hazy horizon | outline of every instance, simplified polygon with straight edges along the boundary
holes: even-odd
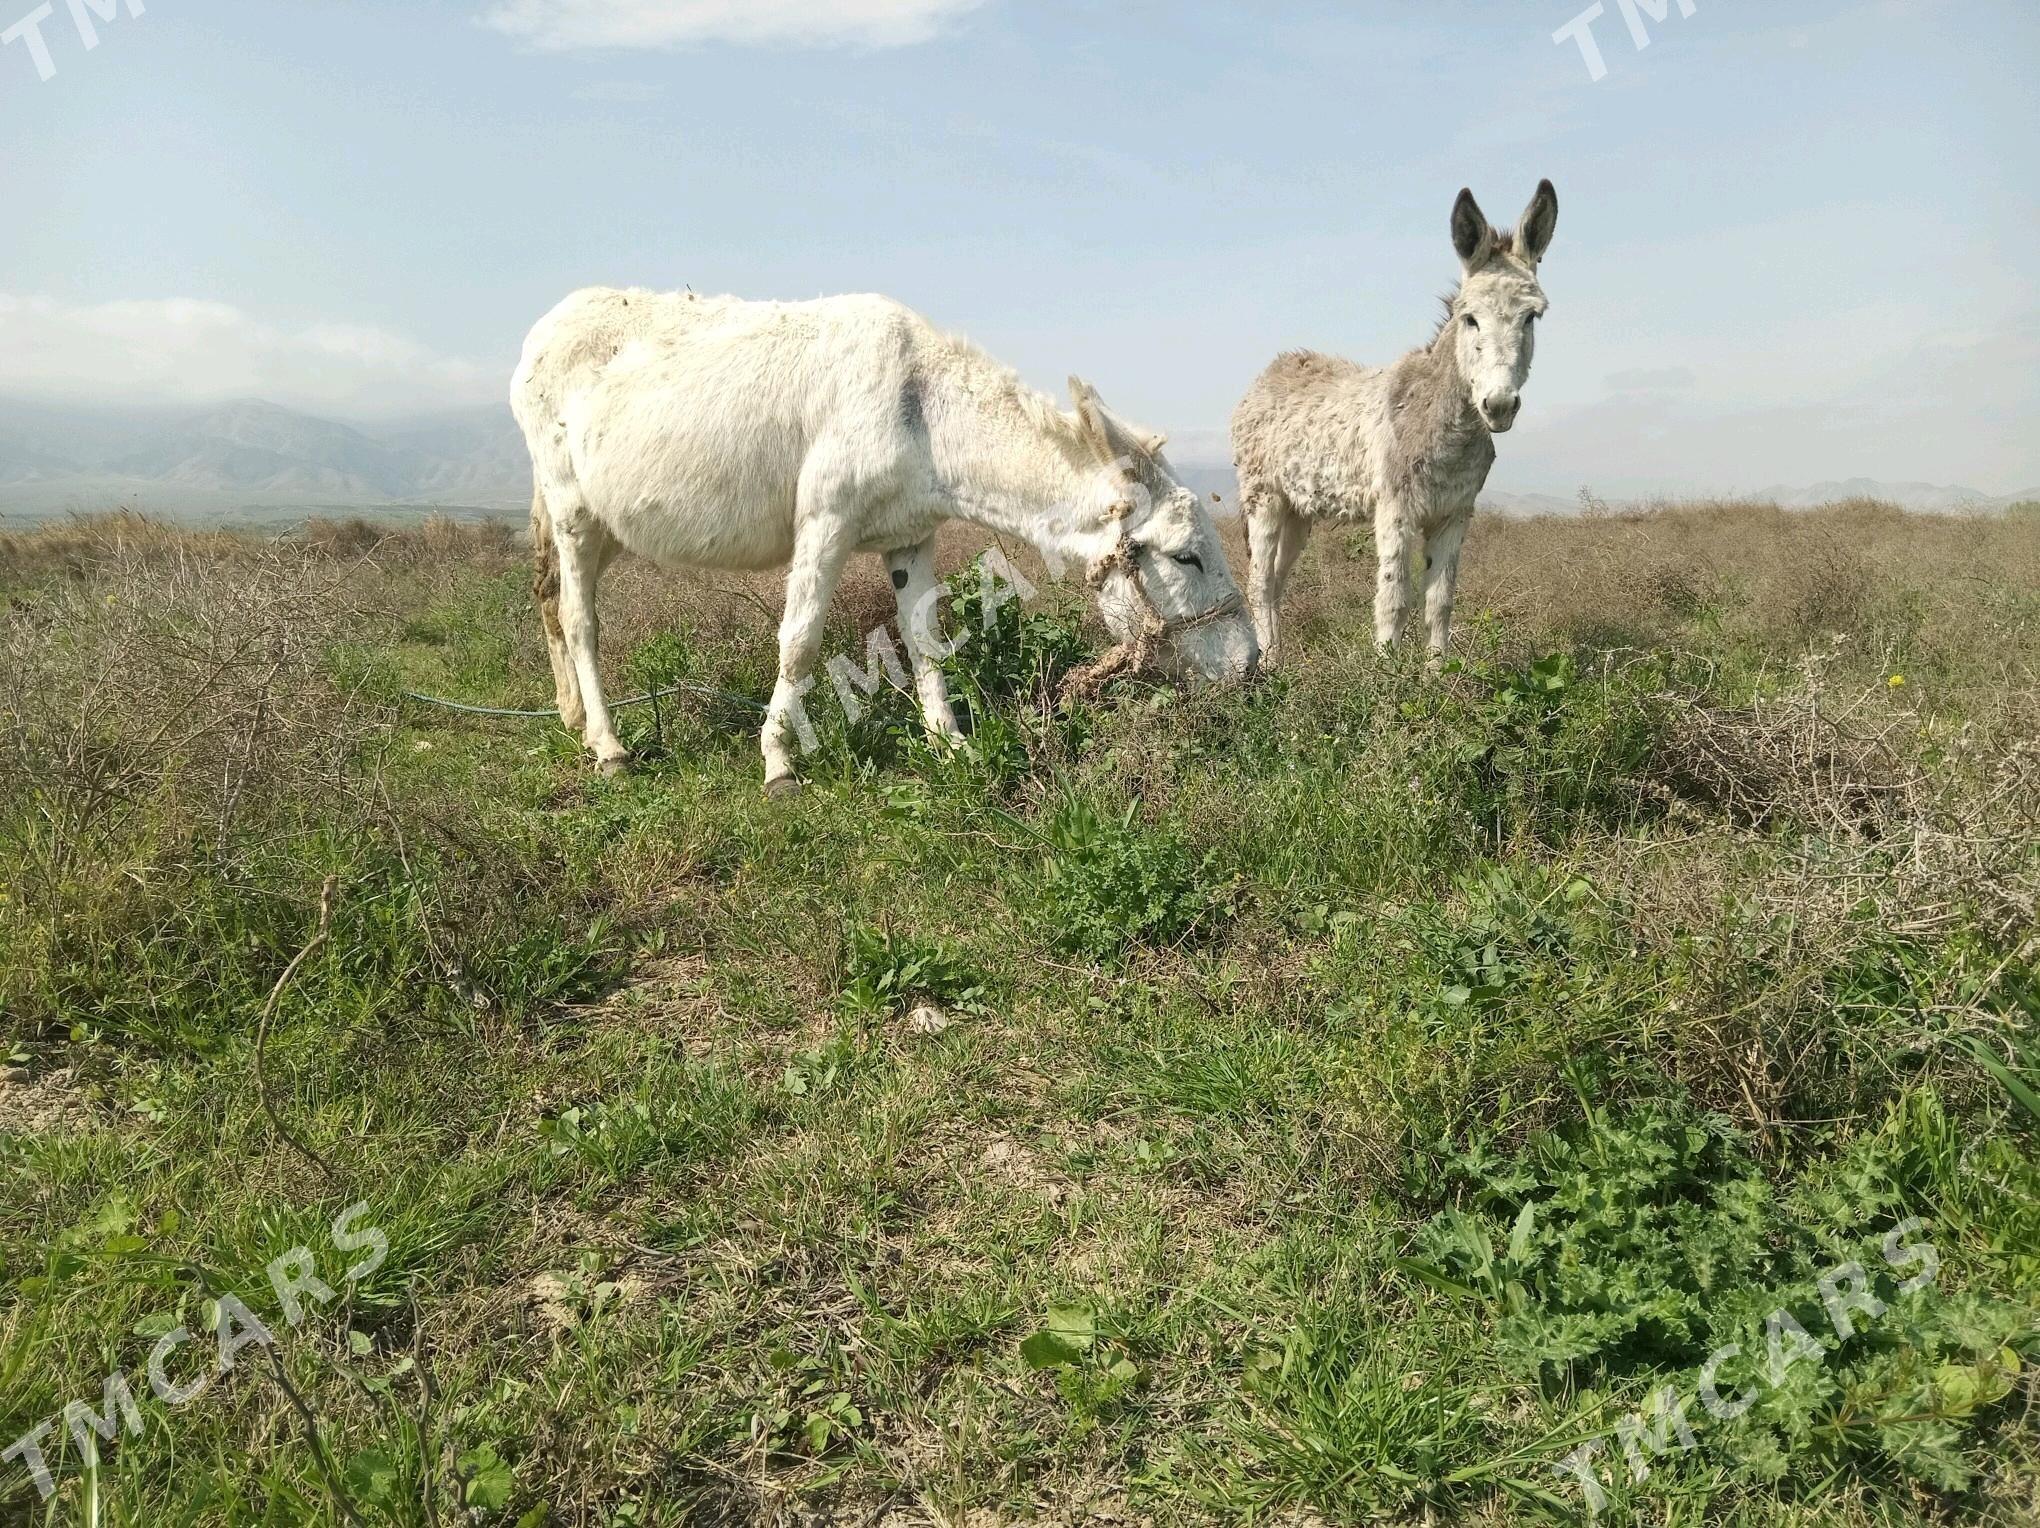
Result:
[[[440,511],[522,519],[529,508],[529,462],[521,435],[501,404],[377,421],[301,413],[263,400],[243,399],[208,405],[121,407],[24,402],[0,396],[0,522],[37,523],[119,507],[179,523],[234,523],[284,529],[312,515],[413,515]],[[1994,496],[1970,484],[1851,479],[1761,485],[1740,496],[1794,508],[1869,497],[1922,512],[1995,512],[2014,502],[2040,501],[2040,486]],[[1564,494],[1491,488],[1480,499],[1489,510],[1512,515],[1575,514],[1591,500],[1622,506],[1668,501],[1712,502],[1708,495],[1622,494],[1588,479]],[[1238,486],[1229,459],[1204,455],[1195,440],[1170,446],[1179,474],[1197,492],[1223,496],[1221,515],[1233,514]]]

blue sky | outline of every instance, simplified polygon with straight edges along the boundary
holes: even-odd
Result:
[[[1616,0],[1593,27],[1608,73],[1594,82],[1577,45],[1552,39],[1590,0],[1237,5],[959,0],[161,0],[101,22],[91,51],[58,0],[41,29],[55,75],[42,81],[24,36],[0,51],[6,258],[0,273],[0,393],[145,403],[257,394],[354,418],[497,399],[529,323],[574,286],[611,281],[785,298],[876,288],[975,338],[1047,389],[1078,371],[1121,410],[1174,432],[1184,456],[1216,456],[1232,404],[1274,352],[1301,344],[1382,362],[1421,340],[1454,273],[1446,215],[1462,183],[1508,223],[1547,174],[1564,207],[1544,279],[1553,304],[1519,430],[1504,443],[1497,488],[1705,491],[1857,475],[1963,482],[1994,493],[2040,486],[2040,9],[2026,0],[1697,0],[1689,18],[1673,3],[1639,52]],[[0,0],[0,30],[37,2]]]

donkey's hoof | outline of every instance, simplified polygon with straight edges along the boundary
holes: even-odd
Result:
[[[597,770],[603,778],[614,779],[624,777],[629,773],[632,761],[628,753],[614,757],[597,759]]]
[[[783,801],[797,796],[801,789],[800,782],[790,774],[776,777],[767,781],[764,788],[766,799],[773,801]]]

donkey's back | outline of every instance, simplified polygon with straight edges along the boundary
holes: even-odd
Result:
[[[1291,351],[1277,358],[1257,379],[1237,409],[1232,422],[1232,443],[1244,491],[1275,492],[1295,513],[1314,519],[1371,514],[1374,492],[1375,439],[1384,422],[1383,394],[1388,374],[1341,358],[1310,351]]]
[[[900,426],[925,322],[899,303],[873,296],[837,297],[802,303],[753,302],[727,297],[598,288],[576,292],[538,322],[528,338],[512,387],[512,406],[533,456],[540,492],[549,500],[585,508],[623,547],[663,563],[726,568],[762,568],[784,563],[791,553],[801,478],[819,449],[827,449],[862,479],[895,479],[908,472],[913,440]]]
[[[874,295],[838,296],[803,302],[752,301],[733,297],[596,287],[574,292],[538,321],[529,335],[512,386],[512,405],[522,421],[539,404],[587,398],[602,386],[619,393],[627,383],[714,381],[718,396],[734,405],[771,413],[808,413],[818,391],[831,392],[845,376],[858,376],[858,366],[900,360],[928,328],[924,320],[896,300]]]

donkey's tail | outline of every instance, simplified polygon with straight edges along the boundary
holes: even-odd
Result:
[[[532,592],[546,640],[562,722],[570,730],[579,730],[583,726],[584,712],[574,667],[567,648],[560,613],[561,575],[552,519],[542,486],[535,483],[530,525],[534,563]]]
[[[530,530],[534,562],[533,595],[549,638],[557,638],[561,632],[559,618],[560,574],[558,557],[553,534],[553,524],[542,487],[535,485],[530,518]]]

